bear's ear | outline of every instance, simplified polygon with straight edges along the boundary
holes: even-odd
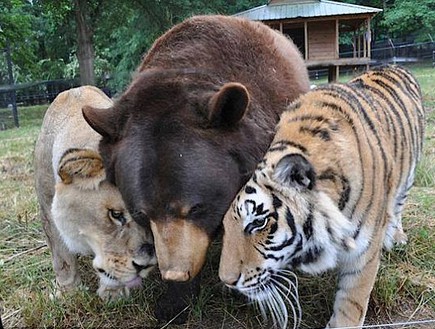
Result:
[[[117,125],[118,119],[116,116],[116,111],[114,107],[106,108],[98,108],[85,105],[82,109],[83,116],[86,121],[91,127],[94,130],[102,136],[109,139],[116,139],[117,133]]]
[[[88,149],[69,149],[64,153],[59,162],[58,169],[58,173],[64,185],[73,184],[82,189],[97,189],[98,185],[106,178],[106,174],[104,168],[101,156],[95,151]]]
[[[311,190],[315,186],[315,182],[316,176],[314,169],[307,159],[301,155],[297,154],[292,154],[282,157],[276,166],[273,175],[273,179],[280,184],[284,186],[295,188],[300,190],[307,189]]]
[[[239,83],[231,82],[223,85],[218,92],[215,93],[211,98],[209,102],[209,115],[208,117],[211,123],[215,126],[231,126],[239,122],[243,117],[248,107],[250,99],[249,98],[249,94],[245,86]]]

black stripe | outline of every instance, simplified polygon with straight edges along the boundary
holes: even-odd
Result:
[[[383,78],[391,83],[394,87],[398,89],[402,92],[406,94],[411,94],[412,96],[412,92],[408,89],[409,88],[401,83],[404,82],[400,79],[398,79],[392,75],[395,72],[392,70],[386,70],[382,71],[374,71],[372,75],[377,76]],[[374,79],[375,81],[379,79]]]
[[[324,251],[323,247],[315,246],[313,247],[308,249],[308,250],[302,257],[302,262],[303,264],[307,264],[315,262],[321,257]]]
[[[272,192],[273,206],[275,210],[276,208],[276,210],[282,207],[283,203],[279,197],[278,197],[273,193]]]
[[[395,89],[380,79],[374,79],[372,80],[386,90],[386,92],[393,98],[395,102],[402,111],[401,111],[406,118],[407,123],[409,128],[409,124],[413,122],[413,121],[410,117],[405,105],[399,94],[397,93]],[[411,128],[411,142],[413,146],[413,149],[417,148],[416,147],[416,137],[413,130]],[[400,137],[403,139],[406,139],[406,134]],[[400,160],[403,161],[403,158]]]
[[[331,139],[331,137],[329,131],[326,129],[318,128],[314,128],[303,126],[299,128],[299,131],[302,133],[307,133],[315,137],[319,137],[321,139],[325,141],[330,141]]]
[[[385,179],[389,169],[387,166],[388,162],[387,161],[387,157],[385,149],[383,147],[383,142],[380,137],[378,132],[377,127],[375,127],[363,105],[359,100],[364,100],[370,110],[370,102],[371,101],[367,100],[366,93],[363,93],[360,89],[356,88],[349,88],[357,95],[349,94],[353,101],[350,105],[353,103],[358,105],[358,109],[361,114],[362,112],[364,119],[369,121],[369,126],[373,134],[376,139],[378,146],[381,152],[381,154],[384,164],[384,177]]]
[[[277,231],[278,227],[278,223],[276,221],[272,224],[271,225],[269,233],[268,238],[272,238],[271,239],[275,236],[272,235]]]
[[[291,118],[286,122],[290,123],[295,122],[311,121],[315,121],[320,123],[324,123],[328,124],[330,130],[334,131],[338,131],[338,127],[335,122],[331,122],[327,117],[319,115],[302,115],[295,117]]]
[[[293,147],[298,149],[304,153],[307,154],[307,149],[303,146],[297,143],[290,141],[278,141],[271,146],[267,152],[269,153],[277,151],[283,151],[287,149],[287,147]]]
[[[265,250],[270,251],[279,251],[293,244],[294,241],[296,237],[295,235],[292,235],[291,238],[284,241],[280,244],[276,246],[269,247],[265,247]]]
[[[264,257],[262,258],[269,259],[274,259],[276,261],[282,261],[284,259],[284,255],[280,256],[281,257],[277,257],[272,253],[266,253],[262,251],[256,246],[254,246],[257,251]]]
[[[294,250],[291,254],[286,255],[287,264],[288,263],[290,263],[292,267],[294,267],[300,264],[302,260],[302,258],[300,255],[296,257],[293,257],[296,255],[302,250],[303,246],[303,240],[301,236],[302,235],[298,235],[299,239],[297,244]]]
[[[355,91],[359,88],[353,88],[352,85],[336,85],[337,90],[340,95],[340,98],[348,104],[349,108],[354,109],[356,104],[357,106],[358,112],[363,118],[375,136],[377,133],[375,125],[368,114],[365,108],[360,101],[361,98],[354,95]]]
[[[313,231],[313,208],[314,208],[312,204],[310,204],[309,207],[309,213],[304,223],[303,228],[304,235],[307,241],[312,237]]]
[[[352,317],[345,311],[340,307],[338,310],[342,315],[352,321],[355,319]]]
[[[411,94],[415,101],[421,99],[421,94],[420,87],[417,81],[410,72],[404,69],[404,68],[399,67],[395,66],[397,67],[391,67],[388,71],[390,75],[393,74],[395,75],[399,78],[395,80],[399,83]],[[412,86],[413,88],[410,87]]]
[[[359,134],[357,134],[356,128],[352,118],[348,114],[342,107],[335,103],[322,101],[319,106],[326,107],[331,110],[341,113],[347,121],[349,125],[352,130],[356,140],[358,151],[359,162],[361,167],[363,162],[361,157],[362,153],[361,148],[361,142]],[[321,91],[323,93],[332,97],[340,99],[342,95],[338,91],[330,87]],[[361,187],[359,191],[359,194],[355,200],[359,200],[361,196],[364,189],[365,173],[362,167],[361,168],[362,182]],[[350,212],[350,216],[352,218],[358,203],[358,201],[353,204],[353,207]]]
[[[296,234],[296,228],[294,218],[289,208],[287,208],[286,211],[285,217],[287,224],[289,227],[293,236],[294,235]]]
[[[335,182],[336,182],[336,175],[337,175],[332,168],[327,168],[326,170],[319,174],[317,178],[320,180],[331,180]]]
[[[394,148],[394,154],[396,158],[399,151],[399,148],[397,143],[400,138],[401,143],[401,147],[400,151],[404,149],[404,143],[401,137],[405,135],[405,130],[402,119],[401,115],[397,111],[396,107],[390,100],[386,98],[382,90],[379,89],[367,84],[363,80],[359,80],[361,83],[361,88],[363,88],[378,96],[379,98],[387,104],[387,107],[382,105],[378,108],[384,112],[384,117],[387,118],[391,122],[391,126],[394,131],[394,135],[392,136]],[[394,118],[396,119],[396,124],[392,123],[391,112],[395,113],[394,114]],[[396,129],[396,125],[397,124],[401,132],[399,136]],[[402,162],[398,165],[402,166]],[[400,167],[399,172],[402,171]]]
[[[362,306],[357,302],[349,297],[344,298],[344,300],[345,300],[355,308],[358,312],[359,313],[358,320],[361,320],[362,316],[363,316],[364,310],[363,306]]]
[[[340,195],[340,198],[338,202],[338,207],[341,212],[345,207],[347,203],[349,200],[351,191],[351,187],[349,183],[349,180],[343,175],[340,177],[342,186],[342,191]]]
[[[248,194],[252,194],[256,193],[256,189],[254,187],[247,185],[246,184],[245,191]]]

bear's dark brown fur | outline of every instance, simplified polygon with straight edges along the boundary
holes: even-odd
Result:
[[[270,143],[277,120],[287,104],[309,89],[307,70],[297,49],[290,40],[261,23],[226,16],[198,16],[189,19],[173,28],[157,40],[142,62],[137,76],[124,94],[116,101],[113,111],[84,108],[85,118],[93,128],[103,136],[100,148],[109,177],[117,184],[132,214],[139,223],[152,226],[160,270],[164,280],[185,281],[195,278],[202,267],[209,243],[221,226],[222,218],[235,194],[250,175]]]

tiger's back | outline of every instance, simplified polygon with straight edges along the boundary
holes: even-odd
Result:
[[[413,183],[415,168],[422,152],[424,125],[424,113],[420,89],[417,81],[407,70],[398,66],[389,66],[384,68],[370,71],[352,80],[347,84],[337,84],[327,85],[305,95],[282,115],[274,142],[300,140],[310,154],[310,158],[318,175],[319,187],[332,196],[340,211],[358,225],[354,237],[357,241],[362,229],[373,231],[386,224],[386,220],[378,216],[387,202],[391,223],[385,239],[385,247],[390,248],[394,241],[405,242],[400,220],[400,216],[409,189]],[[366,236],[360,240],[367,240]]]
[[[320,87],[300,97],[282,116],[274,139],[267,153],[250,180],[237,196],[224,219],[225,232],[219,277],[228,285],[255,299],[259,290],[266,291],[283,269],[294,268],[314,275],[335,267],[339,267],[339,280],[333,314],[327,326],[333,327],[363,324],[369,296],[376,276],[382,246],[389,248],[396,242],[407,242],[401,223],[401,214],[409,189],[413,183],[415,168],[422,151],[424,124],[424,112],[418,83],[406,69],[396,66],[370,71],[346,84],[334,84]],[[278,313],[275,306],[269,303],[272,313]],[[270,299],[277,299],[274,293],[269,293]]]

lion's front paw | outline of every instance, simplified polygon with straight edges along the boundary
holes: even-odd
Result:
[[[113,287],[104,285],[100,285],[100,286],[97,291],[98,294],[100,298],[106,302],[110,302],[125,298],[128,298],[130,295],[130,289],[124,286],[119,286]]]
[[[54,299],[61,298],[64,294],[74,290],[82,286],[82,282],[78,276],[76,279],[71,282],[65,283],[66,282],[62,283],[58,281],[60,280],[55,280],[54,285],[53,291],[49,294],[49,298],[52,300]]]

